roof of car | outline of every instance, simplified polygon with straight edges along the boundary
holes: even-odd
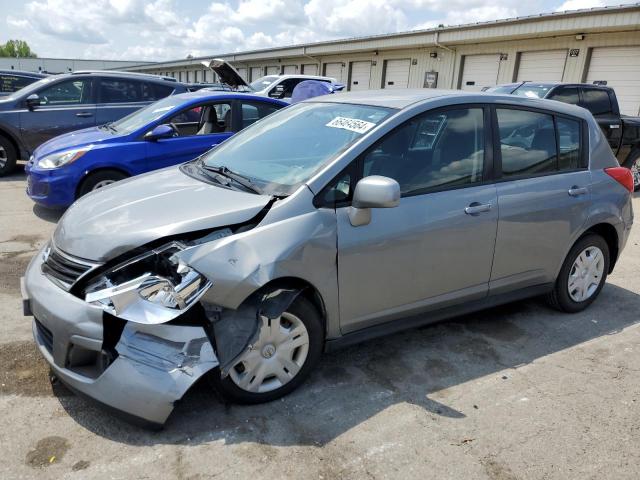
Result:
[[[504,94],[498,94],[487,92],[472,92],[457,90],[423,89],[410,89],[386,90],[378,90],[362,91],[341,93],[312,98],[304,102],[347,103],[403,109],[417,103],[447,97],[459,99],[464,97],[470,103],[499,103],[515,105],[521,105],[555,111],[561,113],[586,118],[590,115],[588,111],[581,107],[551,100],[537,99]]]
[[[26,76],[36,78],[43,78],[48,76],[47,74],[35,72],[16,70],[4,69],[0,69],[0,74],[6,75],[7,74],[21,76]]]
[[[202,89],[196,91],[177,94],[172,97],[187,100],[212,100],[235,99],[251,100],[252,101],[277,104],[282,105],[288,105],[288,103],[274,98],[260,96],[250,93],[237,92],[233,91],[214,91]]]
[[[335,103],[352,103],[401,109],[418,102],[432,98],[453,95],[472,95],[469,93],[457,90],[425,89],[383,89],[381,90],[371,90],[341,93],[328,96],[316,97],[306,101],[323,101]]]

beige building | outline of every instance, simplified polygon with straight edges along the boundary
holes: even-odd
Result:
[[[638,115],[640,111],[640,3],[631,5],[546,14],[490,22],[341,40],[229,54],[215,54],[205,58],[224,58],[234,65],[247,80],[254,80],[266,74],[279,73],[322,74],[333,77],[346,84],[348,90],[388,88],[449,88],[478,91],[487,86],[518,81],[604,82],[616,90],[623,114]],[[128,70],[168,75],[190,82],[214,81],[213,73],[203,68],[200,62],[204,57],[132,67]]]

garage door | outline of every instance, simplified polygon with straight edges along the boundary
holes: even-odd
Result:
[[[318,65],[316,64],[303,64],[302,67],[302,73],[306,75],[318,75]]]
[[[283,71],[284,74],[296,74],[297,72],[297,66],[295,65],[285,65]]]
[[[280,73],[280,67],[276,66],[267,66],[266,69],[266,74],[269,75],[276,75]]]
[[[350,83],[348,87],[349,90],[365,90],[370,88],[371,66],[371,61],[359,61],[357,62],[351,62],[351,68]]]
[[[489,54],[487,55],[470,55],[464,56],[463,71],[460,86],[461,90],[480,91],[484,87],[492,86],[496,85],[500,67],[500,54]]]
[[[341,61],[334,63],[326,63],[324,67],[324,76],[335,78],[339,82],[343,82],[342,76],[343,68]]]
[[[398,88],[407,88],[409,79],[410,63],[410,59],[403,59],[399,60],[385,60],[385,73],[383,83],[383,88],[389,89]]]
[[[621,113],[629,115],[640,115],[640,46],[632,47],[609,47],[593,48],[586,81],[589,83],[606,81],[606,85],[614,89],[620,105]]]
[[[567,55],[567,49],[563,50],[526,52],[521,52],[517,77],[517,81],[532,81],[537,82],[558,81],[562,81]]]
[[[254,81],[263,76],[263,68],[261,67],[251,67],[251,81]]]

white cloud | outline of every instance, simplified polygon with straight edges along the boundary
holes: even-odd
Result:
[[[0,0],[0,12],[12,12],[4,15],[6,28],[2,28],[0,13],[0,39],[17,38],[25,39],[40,56],[159,60],[183,58],[189,54],[203,55],[360,36],[434,27],[440,24],[451,25],[488,21],[544,12],[610,5],[625,0],[564,0],[543,0],[527,3],[520,0],[428,0],[188,0],[32,0],[23,4],[16,4],[15,0]]]

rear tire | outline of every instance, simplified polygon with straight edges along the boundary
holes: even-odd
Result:
[[[90,174],[83,180],[78,191],[77,199],[94,190],[98,189],[129,177],[127,175],[115,170],[102,170]]]
[[[311,302],[300,295],[287,309],[279,319],[270,320],[277,323],[278,329],[282,328],[280,322],[289,322],[290,329],[308,335],[308,343],[299,346],[295,352],[283,363],[278,362],[279,356],[285,352],[286,340],[279,344],[268,340],[268,335],[263,335],[267,325],[261,326],[260,337],[252,351],[243,355],[225,378],[221,378],[219,367],[212,371],[209,377],[212,386],[226,401],[242,404],[257,404],[275,400],[293,391],[306,379],[318,363],[323,349],[324,337],[321,316]],[[265,378],[259,384],[251,382],[252,372],[256,372],[254,378]],[[301,337],[298,333],[287,340],[291,342]],[[271,373],[284,366],[284,374]],[[291,377],[290,372],[299,367],[295,374]],[[284,384],[278,379],[285,378]],[[298,367],[295,364],[297,354]],[[284,323],[285,331],[288,323]],[[245,377],[246,372],[251,374]]]
[[[553,290],[548,296],[548,301],[551,306],[560,311],[568,313],[577,313],[587,308],[598,296],[605,283],[609,269],[610,261],[609,245],[600,235],[590,233],[578,240],[567,256],[558,276]]]
[[[632,173],[634,182],[634,191],[640,190],[640,149],[635,149],[637,150],[631,152],[627,161],[626,161],[624,166],[630,169]]]
[[[10,173],[15,170],[17,159],[17,153],[15,148],[11,141],[5,137],[0,135],[0,177],[6,175]]]

